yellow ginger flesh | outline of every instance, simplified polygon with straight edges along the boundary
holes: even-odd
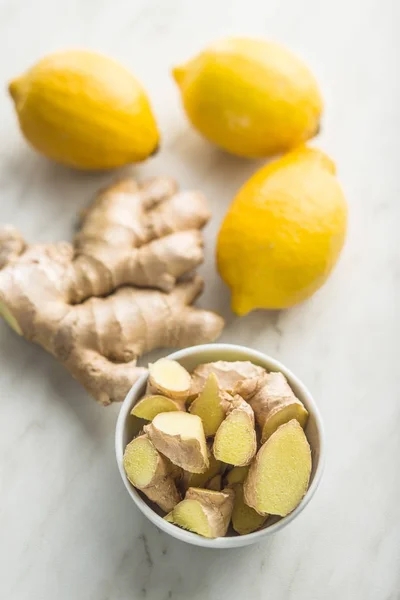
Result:
[[[234,505],[232,515],[232,526],[235,531],[241,535],[245,535],[254,532],[262,527],[269,515],[260,515],[252,508],[245,503],[243,487],[242,483],[235,483],[232,487],[235,493]]]
[[[244,466],[249,465],[256,452],[257,446],[256,434],[254,426],[254,415],[250,406],[238,397],[235,398],[232,404],[232,408],[225,419],[221,424],[215,436],[213,450],[215,457],[223,462],[237,466]]]
[[[188,530],[208,538],[222,537],[226,534],[229,524],[232,512],[234,499],[234,492],[230,489],[223,490],[222,492],[197,488],[189,488],[183,501],[177,504],[171,513],[165,517],[166,520]]]
[[[282,426],[263,444],[250,468],[244,487],[246,503],[261,514],[269,514],[285,516],[294,510],[302,499],[308,487],[312,464],[310,446],[302,428],[295,419]]]
[[[161,359],[149,366],[149,384],[163,394],[172,398],[184,398],[188,395],[191,384],[191,376],[177,361],[166,359]]]
[[[199,395],[191,404],[189,409],[190,413],[198,415],[202,419],[205,435],[209,437],[215,434],[225,417],[229,403],[229,396],[221,390],[215,373],[210,373],[206,381],[202,391]]]
[[[132,415],[149,421],[152,421],[159,413],[176,411],[180,410],[184,410],[184,405],[179,402],[161,395],[150,395],[152,396],[147,396],[140,400],[134,407],[131,412]]]

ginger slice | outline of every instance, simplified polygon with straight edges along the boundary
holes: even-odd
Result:
[[[197,367],[192,374],[192,386],[190,392],[190,398],[196,397],[203,389],[210,373],[214,373],[218,381],[219,387],[226,392],[232,393],[239,382],[243,380],[261,377],[265,374],[265,369],[256,365],[249,361],[214,361],[216,362],[202,364]]]
[[[206,483],[216,475],[222,471],[222,463],[215,458],[209,446],[207,448],[208,455],[209,465],[207,469],[204,473],[192,473],[184,470],[181,482],[182,488],[186,491],[190,487],[198,488],[202,488],[206,486]]]
[[[234,497],[234,491],[230,489],[226,489],[221,492],[196,488],[189,488],[183,501],[176,505],[172,512],[164,517],[167,521],[207,538],[215,538],[225,536],[228,529],[233,507]]]
[[[184,403],[181,401],[170,398],[160,395],[149,395],[141,399],[133,408],[130,414],[148,421],[152,421],[158,414],[164,412],[181,411],[185,410]]]
[[[249,466],[245,466],[239,467],[240,466],[235,466],[226,474],[225,479],[225,484],[228,486],[238,483],[243,483],[247,477]]]
[[[300,502],[307,491],[312,465],[310,446],[302,428],[296,419],[280,426],[263,445],[257,454],[255,459],[250,467],[247,478],[244,484],[245,502],[262,515],[272,514],[281,516],[285,516],[294,510]]]
[[[165,396],[175,399],[183,399],[188,396],[191,385],[191,375],[176,361],[163,358],[149,365],[149,380],[150,386]]]
[[[242,483],[236,483],[231,486],[235,493],[234,504],[232,514],[232,526],[235,531],[241,535],[245,535],[253,532],[261,528],[264,524],[268,517],[268,515],[261,515],[245,503],[243,485]]]
[[[308,418],[308,412],[302,403],[297,399],[283,374],[279,372],[272,372],[259,379],[254,386],[254,381],[250,381],[239,383],[236,389],[237,393],[242,393],[250,404],[254,411],[256,421],[260,428],[262,433],[261,441],[264,442],[277,430],[279,426],[295,418],[304,429]],[[250,393],[251,386],[253,388]]]
[[[157,450],[171,460],[171,462],[185,470],[194,473],[204,473],[209,466],[209,462],[206,441],[201,420],[198,416],[183,412],[167,412],[158,414],[151,423],[144,428]]]
[[[227,393],[222,391],[220,387],[215,373],[211,372],[206,381],[203,389],[190,405],[189,413],[198,415],[202,420],[204,430],[206,437],[214,435],[218,429],[225,417],[230,404],[231,397]]]
[[[254,414],[252,408],[239,396],[235,396],[232,402],[227,415],[216,433],[214,441],[213,450],[214,455],[217,459],[229,464],[237,466],[244,466],[249,465],[257,450],[257,445],[256,434],[254,426]]]
[[[123,461],[125,472],[132,485],[143,492],[151,501],[155,503],[165,512],[169,512],[181,499],[173,477],[173,472],[168,462],[156,449],[150,440],[146,435],[141,435],[130,442],[125,449]]]
[[[206,483],[206,488],[210,490],[219,491],[223,490],[222,489],[222,476],[221,474],[217,474]]]

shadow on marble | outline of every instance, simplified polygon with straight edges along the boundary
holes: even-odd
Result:
[[[12,402],[18,405],[20,411],[25,402],[27,409],[43,417],[53,404],[57,404],[56,411],[62,413],[66,411],[69,413],[67,421],[71,425],[70,421],[71,417],[82,430],[82,438],[90,437],[98,441],[104,434],[104,426],[108,432],[107,435],[113,438],[115,422],[120,406],[113,406],[105,408],[96,403],[82,387],[70,375],[60,363],[39,346],[35,345],[16,335],[4,323],[0,323],[1,352],[0,356],[2,373],[5,380],[4,384],[8,394],[14,394],[17,389],[19,394],[12,398]],[[28,383],[30,377],[34,377],[34,387],[21,385],[21,379]],[[103,426],[99,425],[99,420],[104,422]]]
[[[97,403],[86,391],[79,383],[72,378],[68,371],[51,356],[47,355],[46,360],[51,360],[53,364],[49,370],[48,375],[49,385],[53,392],[53,396],[62,406],[82,427],[82,435],[90,438],[95,442],[101,442],[105,435],[113,441],[115,425],[120,406],[118,403],[105,407]],[[82,437],[82,443],[85,441]]]
[[[4,156],[0,174],[0,180],[4,194],[12,191],[14,197],[13,210],[6,212],[6,220],[19,227],[29,242],[37,241],[31,238],[34,229],[38,230],[37,235],[41,241],[58,241],[57,235],[62,231],[66,240],[71,239],[76,225],[76,216],[80,210],[88,205],[97,191],[108,184],[114,179],[135,174],[131,167],[114,171],[99,172],[75,170],[56,163],[40,155],[24,145],[18,145]],[[25,220],[29,211],[29,221]],[[66,234],[70,231],[70,238]]]
[[[286,311],[278,311],[256,310],[243,317],[239,317],[235,316],[230,313],[227,319],[227,327],[223,332],[220,341],[252,347],[272,354],[276,358],[278,357],[284,334],[284,322]]]
[[[212,144],[188,126],[177,125],[177,131],[173,138],[166,141],[167,151],[185,164],[185,170],[191,171],[195,185],[199,185],[215,173],[212,183],[214,190],[218,190],[218,186],[222,183],[227,190],[236,190],[243,183],[257,170],[266,163],[267,159],[249,159],[233,155]]]

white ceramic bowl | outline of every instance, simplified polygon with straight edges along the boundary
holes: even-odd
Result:
[[[241,536],[232,536],[214,539],[207,539],[182,529],[165,521],[138,492],[130,483],[125,474],[123,466],[123,456],[125,447],[132,440],[132,420],[130,412],[135,403],[143,396],[147,381],[147,375],[142,376],[131,389],[122,405],[117,422],[116,429],[115,445],[117,462],[122,479],[129,494],[138,508],[155,525],[168,534],[186,543],[209,548],[232,548],[244,546],[258,542],[286,526],[296,518],[309,502],[317,489],[323,472],[324,456],[324,437],[321,417],[314,400],[305,386],[292,372],[279,362],[260,352],[242,346],[226,344],[209,344],[184,349],[170,354],[168,358],[176,360],[182,364],[187,370],[192,371],[199,364],[221,360],[233,361],[240,360],[248,360],[265,368],[269,371],[281,371],[286,377],[296,395],[306,407],[309,413],[309,417],[306,429],[306,434],[312,450],[312,470],[309,489],[301,502],[294,511],[284,518],[269,520],[270,524],[263,529],[253,533]]]

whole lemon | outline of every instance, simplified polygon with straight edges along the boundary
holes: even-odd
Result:
[[[325,282],[337,261],[345,239],[347,219],[347,205],[340,186],[335,176],[334,163],[322,152],[304,146],[261,168],[239,191],[226,216],[219,233],[217,245],[217,260],[219,272],[232,291],[232,310],[240,316],[256,308],[275,309],[287,308],[308,298]]]
[[[45,57],[26,73],[10,83],[9,90],[14,102],[22,132],[30,144],[45,156],[63,164],[80,169],[108,169],[143,160],[156,151],[159,141],[159,135],[146,93],[130,72],[110,58],[86,50],[73,50],[56,53]]]
[[[242,38],[232,38],[215,43],[185,65],[174,69],[173,74],[181,92],[184,107],[190,121],[201,134],[222,148],[236,155],[248,157],[264,157],[290,150],[312,137],[318,132],[322,106],[322,100],[315,79],[309,70],[297,57],[281,46],[258,39]]]

